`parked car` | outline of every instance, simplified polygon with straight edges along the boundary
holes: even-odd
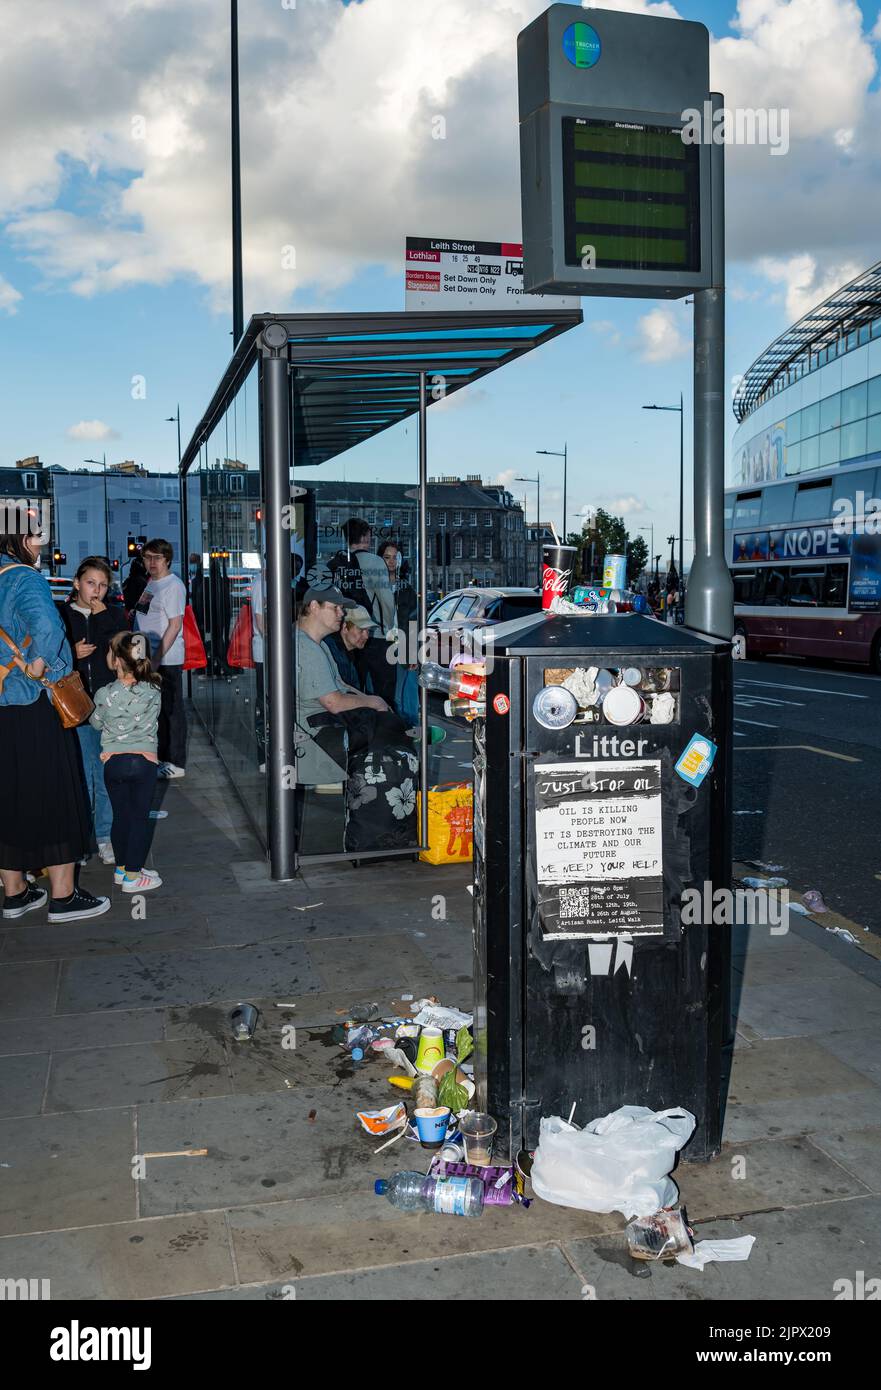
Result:
[[[448,640],[451,657],[465,648],[464,634],[482,630],[541,610],[542,598],[540,589],[520,587],[495,588],[465,587],[448,594],[430,610],[427,616],[427,626]]]

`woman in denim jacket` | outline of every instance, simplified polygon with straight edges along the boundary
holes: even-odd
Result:
[[[16,655],[0,633],[0,756],[4,773],[0,812],[0,874],[5,894],[2,917],[13,920],[45,905],[48,893],[25,880],[27,869],[47,869],[52,893],[48,921],[65,922],[99,915],[109,909],[110,898],[94,896],[75,885],[75,864],[89,853],[91,840],[90,817],[84,794],[76,730],[64,729],[40,678],[54,681],[72,671],[72,658],[65,631],[45,578],[39,574],[40,550],[49,537],[9,529],[9,520],[0,531],[0,627],[25,654],[26,672],[14,664]]]

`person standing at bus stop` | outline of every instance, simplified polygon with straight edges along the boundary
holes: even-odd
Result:
[[[157,538],[147,542],[143,551],[143,561],[150,577],[136,609],[136,630],[147,634],[151,645],[151,659],[162,680],[158,752],[160,760],[159,776],[167,778],[185,777],[187,725],[183,699],[182,671],[185,653],[183,623],[186,606],[186,589],[180,578],[172,573],[173,548],[168,540]]]

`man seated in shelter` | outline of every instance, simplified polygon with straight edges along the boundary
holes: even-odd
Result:
[[[324,640],[333,657],[341,677],[349,686],[365,691],[367,674],[360,655],[367,645],[370,635],[376,624],[365,608],[359,605],[346,610],[340,631],[330,633]]]
[[[355,606],[336,588],[310,588],[304,593],[295,632],[297,719],[301,729],[313,736],[302,746],[297,779],[305,785],[319,785],[341,781],[346,775],[345,757],[341,752],[340,730],[346,731],[349,755],[370,746],[388,743],[398,746],[405,735],[405,726],[382,697],[365,693],[342,679],[324,639],[339,630],[345,611]]]

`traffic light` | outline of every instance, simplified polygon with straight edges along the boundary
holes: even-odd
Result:
[[[120,568],[120,563],[119,559],[113,559],[111,562],[111,569],[116,572],[118,572]]]
[[[262,507],[257,507],[255,514],[255,519],[258,524],[262,522]]]
[[[134,557],[138,552],[138,545],[135,539],[131,536],[129,536],[127,542],[127,554],[130,559]]]
[[[56,548],[53,552],[53,564],[58,565],[66,564],[67,560],[67,554]]]

